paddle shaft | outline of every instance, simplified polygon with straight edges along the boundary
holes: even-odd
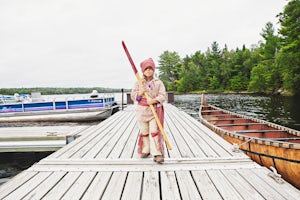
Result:
[[[149,105],[151,110],[153,114],[160,131],[161,132],[169,150],[172,150],[172,148],[169,142],[165,132],[159,119],[153,105]],[[138,81],[139,85],[143,86],[142,80],[136,68],[134,63],[126,46],[124,42],[125,41],[122,41],[122,45],[127,56],[131,64],[133,70]],[[150,100],[149,96],[147,92],[143,93],[145,94],[147,100]]]

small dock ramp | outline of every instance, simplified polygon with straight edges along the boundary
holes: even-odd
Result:
[[[300,199],[300,191],[286,182],[278,182],[269,175],[269,170],[256,164],[241,152],[233,152],[230,144],[184,112],[169,104],[165,104],[165,129],[173,149],[169,151],[165,147],[165,164],[153,163],[152,158],[142,159],[137,155],[137,142],[139,129],[135,117],[134,105],[127,107],[124,111],[120,111],[92,128],[86,130],[86,133],[71,143],[52,154],[21,173],[0,187],[0,199],[110,199],[123,199],[127,200],[138,199],[193,199]]]
[[[84,131],[92,126],[83,126],[71,125],[69,126],[50,126],[28,127],[0,127],[0,153],[5,152],[32,152],[51,151],[55,151],[59,149],[75,139],[81,135],[81,132],[86,132]]]

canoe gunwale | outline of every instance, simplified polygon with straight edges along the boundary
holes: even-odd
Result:
[[[296,149],[300,149],[300,144],[282,141],[277,140],[273,140],[270,138],[262,138],[247,136],[238,133],[234,131],[231,131],[225,130],[212,124],[202,116],[201,112],[204,106],[205,107],[210,107],[216,110],[218,110],[224,112],[233,116],[236,116],[240,118],[247,119],[254,121],[258,123],[265,124],[279,130],[285,131],[290,134],[297,136],[300,136],[300,132],[296,130],[289,128],[263,120],[235,113],[210,105],[205,106],[201,105],[199,111],[199,113],[200,121],[204,124],[209,127],[214,131],[218,133],[224,138],[224,134],[231,136],[229,137],[237,138],[237,139],[250,142],[260,144],[272,146],[287,148]]]

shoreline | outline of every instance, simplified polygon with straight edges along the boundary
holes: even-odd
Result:
[[[178,92],[174,92],[174,95],[178,95],[191,94],[225,94],[223,95],[230,94],[250,94],[254,95],[271,96],[289,96],[291,97],[296,96],[298,95],[293,95],[290,93],[271,93],[257,92],[253,92],[243,91],[239,92],[229,91],[225,92],[215,91],[190,91],[192,92],[182,93]]]

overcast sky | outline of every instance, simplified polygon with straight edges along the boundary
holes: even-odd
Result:
[[[213,41],[217,41],[222,49],[226,43],[229,49],[241,48],[244,43],[248,49],[262,39],[260,34],[266,23],[270,21],[277,27],[279,26],[276,15],[282,11],[287,2],[286,0],[152,0],[140,0],[0,0],[0,88],[23,87],[90,87],[131,88],[136,80],[120,42],[124,40],[138,69],[141,61],[149,57],[153,58],[156,64],[159,56],[165,51],[176,51],[182,57],[192,54],[200,50],[204,53]]]

